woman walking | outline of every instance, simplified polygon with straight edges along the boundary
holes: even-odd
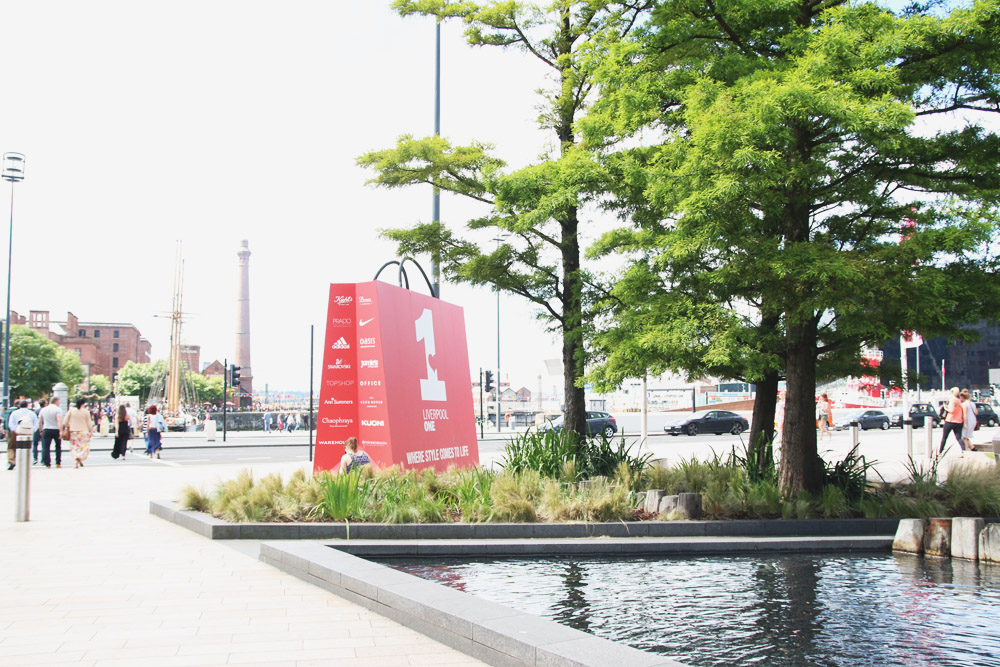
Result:
[[[964,422],[962,436],[965,446],[968,451],[972,451],[972,439],[975,431],[978,426],[978,409],[974,401],[971,400],[971,395],[968,389],[963,389],[960,395],[964,412]],[[960,456],[965,457],[964,453]]]
[[[943,432],[939,450],[939,454],[943,452],[949,433],[954,433],[954,437],[958,442],[960,449],[964,452],[965,445],[962,439],[961,435],[965,420],[963,405],[959,399],[960,393],[958,387],[953,387],[950,391],[952,395],[944,409],[946,414],[943,426]]]
[[[162,448],[161,433],[166,430],[166,425],[162,415],[158,414],[157,405],[152,405],[147,409],[147,413],[144,419],[146,428],[146,442],[147,444],[145,453],[152,459],[154,452],[158,460],[160,457],[160,451]]]
[[[75,463],[74,468],[84,467],[84,462],[89,455],[90,443],[94,429],[94,424],[90,412],[85,409],[87,404],[86,399],[78,399],[75,408],[71,408],[67,413],[64,429],[69,431],[71,447],[71,454]]]
[[[126,451],[131,434],[130,420],[125,405],[123,404],[118,407],[115,423],[115,441],[111,455],[113,459],[125,459]]]
[[[832,435],[827,427],[832,423],[831,416],[831,405],[827,394],[822,393],[817,403],[817,422],[820,432],[819,439],[822,440],[824,435],[832,439]]]

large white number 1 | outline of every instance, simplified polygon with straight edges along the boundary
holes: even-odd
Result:
[[[424,309],[421,315],[415,322],[416,340],[424,342],[424,350],[427,374],[427,378],[420,378],[421,399],[427,401],[447,401],[445,382],[438,379],[436,370],[431,367],[430,357],[436,355],[432,310]]]

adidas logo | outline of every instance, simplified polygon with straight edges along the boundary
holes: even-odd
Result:
[[[333,349],[350,349],[350,344],[346,341],[344,337],[340,337],[331,347]]]

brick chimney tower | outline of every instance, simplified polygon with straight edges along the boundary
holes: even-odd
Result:
[[[240,392],[252,393],[252,379],[250,345],[250,311],[249,288],[249,260],[251,253],[248,246],[248,240],[242,240],[238,255],[239,260],[238,265],[237,318],[235,348],[235,364],[241,367],[240,374]],[[242,397],[238,405],[245,406],[252,404],[252,397]]]

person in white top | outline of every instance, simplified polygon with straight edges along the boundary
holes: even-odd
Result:
[[[960,396],[964,410],[964,420],[962,436],[966,450],[972,451],[972,439],[978,423],[978,408],[972,399],[968,389],[962,389]]]
[[[29,401],[25,400],[19,403],[18,409],[12,412],[9,417],[7,426],[8,438],[8,470],[13,470],[15,466],[16,454],[16,431],[22,419],[29,419],[32,425],[32,434],[38,429],[38,417],[33,410],[28,407]]]
[[[51,468],[50,444],[55,441],[56,465],[57,469],[61,467],[62,450],[60,433],[63,426],[62,411],[59,405],[60,401],[59,397],[53,397],[50,403],[40,411],[39,416],[41,421],[42,439],[42,447],[41,456],[43,465],[47,468]]]

